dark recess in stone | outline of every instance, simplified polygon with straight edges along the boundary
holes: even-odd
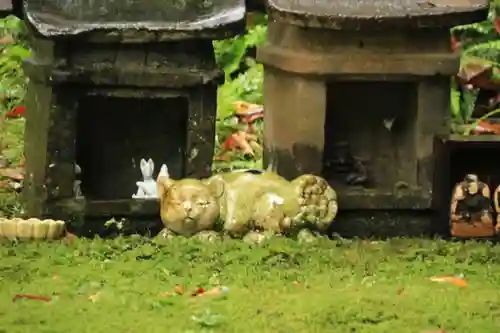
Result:
[[[127,220],[125,230],[117,228],[115,224],[107,227],[104,225],[110,218],[86,218],[84,223],[71,223],[67,225],[68,232],[72,233],[79,237],[93,238],[97,235],[103,238],[113,238],[123,236],[141,235],[149,237],[157,235],[164,227],[159,217],[154,219],[150,216],[134,216],[133,221]],[[128,217],[114,216],[113,217],[117,222],[124,218]]]
[[[163,163],[167,164],[169,171],[174,178],[181,177],[184,169],[184,151],[178,148],[186,146],[186,139],[185,130],[187,126],[188,102],[186,98],[142,99],[91,96],[84,99],[80,105],[77,116],[77,122],[76,163],[80,165],[82,172],[81,178],[83,195],[90,200],[101,200],[130,199],[133,193],[137,191],[136,181],[143,180],[139,165],[141,158],[152,158],[155,163],[155,175]]]
[[[266,8],[268,1],[266,0],[246,0],[245,2],[246,6],[246,10],[249,12],[260,12],[264,13],[266,12]]]
[[[325,132],[324,164],[323,174],[333,185],[337,189],[349,187],[348,182],[349,175],[361,172],[352,165],[344,165],[349,164],[345,157],[340,156],[336,148],[342,142],[349,143],[350,152],[355,160],[367,169],[367,181],[362,184],[368,188],[392,189],[397,182],[405,182],[410,185],[415,185],[414,166],[417,162],[411,160],[414,155],[415,137],[411,130],[417,113],[415,102],[417,91],[417,84],[413,82],[332,82],[327,85],[327,110],[324,128]],[[392,121],[390,129],[384,127],[384,121]],[[364,96],[357,99],[351,96]],[[390,97],[385,93],[391,91]],[[368,106],[366,100],[370,101]]]

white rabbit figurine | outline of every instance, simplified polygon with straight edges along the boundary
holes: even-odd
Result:
[[[143,181],[136,182],[138,189],[136,193],[132,195],[132,198],[141,199],[156,198],[158,197],[157,192],[157,187],[156,182],[157,181],[153,180],[154,164],[153,160],[150,157],[149,160],[141,159],[140,163],[140,167],[143,177]]]

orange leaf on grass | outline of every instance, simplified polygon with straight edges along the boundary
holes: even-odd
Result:
[[[433,277],[427,278],[431,281],[435,282],[448,283],[453,284],[460,287],[465,287],[468,285],[466,280],[463,279],[463,278],[452,276],[444,276],[440,277]]]

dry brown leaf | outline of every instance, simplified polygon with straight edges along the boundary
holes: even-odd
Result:
[[[20,181],[24,179],[24,169],[22,168],[2,168],[4,169],[0,169],[0,176],[5,177],[16,180]]]
[[[5,36],[0,38],[0,45],[4,45],[13,43],[14,41],[13,37],[9,35]]]
[[[476,61],[470,61],[462,66],[458,72],[457,76],[467,83],[476,78],[480,76],[490,77],[493,69],[491,64],[484,62]]]
[[[235,114],[238,115],[244,115],[250,112],[256,111],[262,109],[261,105],[249,103],[244,101],[237,101],[232,104],[235,108]]]
[[[235,132],[232,136],[236,144],[236,145],[243,153],[248,154],[253,156],[254,152],[247,139],[248,134],[242,131]]]
[[[98,301],[100,297],[100,292],[96,292],[98,293],[88,296],[88,299],[92,301],[94,303]]]

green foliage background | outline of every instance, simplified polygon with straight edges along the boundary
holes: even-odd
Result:
[[[500,3],[499,1],[492,1],[487,20],[476,23],[458,26],[451,29],[451,34],[457,38],[461,44],[461,69],[469,62],[482,63],[493,66],[492,77],[489,79],[493,82],[500,81],[500,76],[498,76],[500,65],[500,37],[494,26],[494,21],[496,17]],[[479,90],[475,89],[464,91],[459,91],[457,81],[453,79],[451,93],[451,115],[455,124],[464,124],[470,122],[478,94]]]
[[[11,44],[0,45],[0,94],[6,96],[0,100],[0,114],[4,114],[5,112],[22,103],[25,95],[27,79],[23,74],[22,65],[22,60],[30,55],[30,52],[26,45],[24,37],[25,30],[23,21],[14,16],[10,16],[0,21],[0,37],[5,36],[12,36],[16,42]]]
[[[252,23],[247,26],[247,30],[244,34],[225,40],[214,41],[215,56],[218,64],[225,71],[225,83],[218,89],[218,103],[216,133],[216,154],[222,143],[237,127],[233,120],[228,120],[235,110],[233,103],[240,100],[262,105],[263,66],[257,63],[255,59],[248,56],[248,51],[265,42],[267,37],[267,16],[255,13],[252,17]],[[14,16],[10,16],[0,21],[0,36],[10,35],[15,39],[15,43],[11,44],[0,45],[0,116],[15,106],[23,104],[26,89],[27,79],[23,73],[22,66],[23,59],[30,56],[30,52],[25,41],[25,30],[23,22]],[[462,42],[461,64],[480,59],[493,65],[497,70],[493,71],[493,76],[500,72],[500,39],[493,23],[498,5],[498,1],[492,3],[488,19],[482,22],[454,27],[450,32]],[[458,89],[458,83],[454,80],[451,92],[451,115],[454,123],[463,124],[469,122],[477,97],[477,89],[463,92]],[[237,168],[261,168],[262,161],[259,156],[256,160],[248,160],[239,155],[235,154],[230,169]],[[500,75],[492,79],[500,81]],[[215,169],[228,167],[219,165]]]

